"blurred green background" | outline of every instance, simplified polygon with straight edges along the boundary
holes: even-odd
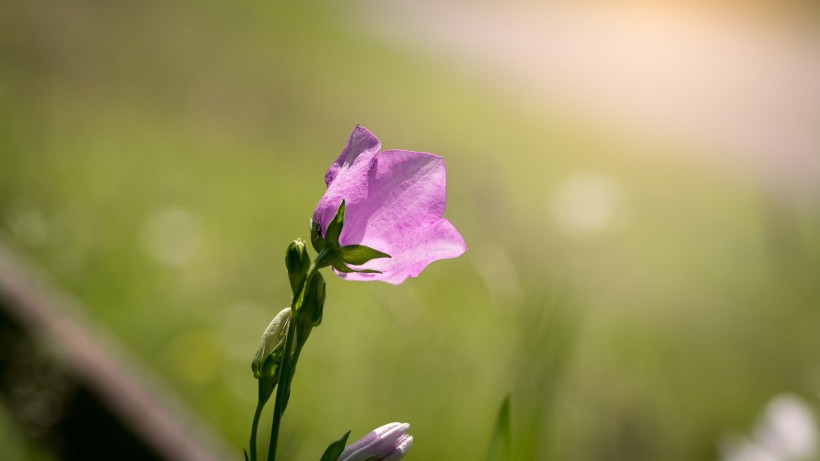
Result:
[[[627,133],[559,99],[548,105],[513,82],[426,43],[419,23],[401,25],[420,37],[379,35],[403,16],[378,16],[392,4],[276,1],[9,2],[0,7],[0,233],[85,303],[94,316],[156,370],[240,454],[247,441],[257,391],[248,366],[265,325],[290,299],[282,255],[289,240],[308,237],[308,220],[324,189],[323,176],[357,122],[373,131],[385,146],[443,154],[449,174],[447,217],[461,230],[470,250],[460,259],[434,263],[418,278],[397,286],[347,282],[329,276],[324,320],[303,353],[282,435],[288,460],[317,460],[326,445],[350,428],[355,438],[388,421],[410,421],[415,441],[409,460],[484,459],[499,404],[511,392],[513,448],[516,459],[631,460],[717,459],[720,437],[734,430],[746,431],[769,399],[782,391],[797,392],[814,405],[820,397],[820,201],[817,176],[789,180],[722,153],[721,145],[665,136],[650,130]],[[9,433],[0,447],[0,457],[26,457],[26,435]],[[0,410],[0,427],[14,427]],[[484,3],[455,5],[468,11]],[[588,76],[606,82],[605,74]]]

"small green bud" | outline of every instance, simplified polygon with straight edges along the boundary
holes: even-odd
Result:
[[[278,367],[279,360],[284,351],[285,339],[287,335],[288,327],[291,317],[291,307],[286,307],[275,316],[266,329],[262,337],[260,344],[252,362],[252,370],[255,378],[271,377],[275,375]]]
[[[295,294],[300,286],[308,270],[311,263],[309,255],[304,241],[300,239],[296,239],[288,245],[285,258],[285,262],[293,293]]]
[[[303,311],[300,315],[300,318],[310,322],[314,327],[321,324],[326,293],[326,284],[321,273],[317,271],[310,279],[306,288],[304,302],[302,307]]]

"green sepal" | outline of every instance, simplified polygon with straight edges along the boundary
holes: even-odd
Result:
[[[351,269],[348,265],[362,265],[374,259],[392,257],[387,254],[366,246],[357,244],[340,247],[339,240],[344,224],[346,203],[343,199],[334,217],[328,225],[324,240],[320,234],[320,229],[317,223],[311,222],[311,240],[319,253],[316,258],[315,263],[317,268],[331,266],[340,273],[366,273],[381,274],[381,271],[370,269]]]
[[[339,240],[344,224],[344,219],[346,204],[344,199],[339,206],[334,217],[328,225],[324,238],[326,246],[337,247],[339,246]]]
[[[243,450],[245,461],[249,461],[249,457],[246,449],[243,448]]]
[[[366,263],[374,259],[385,258],[390,258],[391,256],[387,254],[363,245],[349,245],[341,248],[342,258],[346,264],[361,265]]]
[[[355,272],[354,270],[348,267],[343,263],[335,263],[331,266],[337,271],[343,273],[348,273]]]
[[[278,367],[281,361],[281,357],[282,357],[284,353],[283,349],[284,341],[282,341],[281,346],[270,353],[265,360],[259,373],[259,376],[254,376],[258,378],[257,379],[263,376],[268,377],[274,377],[274,378],[278,376]]]
[[[377,270],[369,269],[353,269],[347,266],[343,263],[335,263],[331,266],[337,271],[343,273],[362,273],[381,274],[382,272]]]
[[[337,461],[339,457],[344,450],[350,431],[347,431],[341,438],[337,440],[330,444],[324,453],[320,461]]]
[[[310,235],[311,243],[314,249],[317,253],[321,253],[326,247],[325,241],[321,234],[321,225],[317,222],[312,219],[310,221]]]
[[[322,252],[318,254],[314,263],[317,268],[323,268],[334,264],[338,261],[341,261],[340,256],[340,252],[338,247],[327,246]]]

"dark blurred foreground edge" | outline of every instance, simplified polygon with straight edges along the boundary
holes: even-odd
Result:
[[[99,326],[85,316],[79,303],[58,289],[46,276],[7,244],[0,235],[0,402],[22,433],[43,452],[58,460],[92,460],[101,459],[134,460],[215,461],[241,458],[241,454],[230,455],[225,443],[208,428],[141,364]]]

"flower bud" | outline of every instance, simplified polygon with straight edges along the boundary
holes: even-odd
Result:
[[[291,307],[286,307],[275,316],[266,329],[262,337],[260,344],[252,362],[252,370],[255,378],[259,379],[263,377],[271,377],[275,375],[278,362],[284,350],[285,340],[291,316]]]
[[[308,282],[306,289],[304,301],[300,317],[310,322],[312,326],[319,326],[322,320],[323,310],[326,294],[326,284],[321,273],[317,271]]]
[[[311,263],[309,255],[304,241],[300,239],[296,239],[288,245],[286,252],[285,261],[292,291],[295,295],[307,272]]]
[[[397,461],[404,457],[412,445],[413,437],[407,434],[410,424],[394,422],[377,428],[358,441],[345,448],[339,457],[337,461],[363,461],[367,460],[380,461]]]

